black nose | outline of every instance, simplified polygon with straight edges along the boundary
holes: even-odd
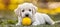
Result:
[[[30,16],[28,15],[30,14],[26,14],[26,17]]]

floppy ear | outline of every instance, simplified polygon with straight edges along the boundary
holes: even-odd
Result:
[[[35,14],[38,8],[35,6],[34,6],[32,10],[32,13]]]
[[[17,16],[20,16],[21,12],[19,8],[15,9],[14,11]]]

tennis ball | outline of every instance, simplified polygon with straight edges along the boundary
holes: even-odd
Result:
[[[22,19],[22,25],[27,26],[31,25],[32,22],[30,18],[28,17],[26,17]]]

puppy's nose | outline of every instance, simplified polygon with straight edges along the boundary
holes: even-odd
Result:
[[[24,15],[27,17],[30,15],[28,14]]]

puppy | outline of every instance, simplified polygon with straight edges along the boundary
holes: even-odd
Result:
[[[39,13],[35,10],[37,10],[37,7],[31,3],[24,3],[19,5],[18,5],[17,9],[14,10],[15,13],[18,17],[18,23],[15,25],[21,25],[22,18],[26,17],[30,17],[32,20],[32,25],[36,25],[45,24],[46,22],[51,25],[56,24],[54,23],[60,22],[60,21],[54,22],[47,14]]]

